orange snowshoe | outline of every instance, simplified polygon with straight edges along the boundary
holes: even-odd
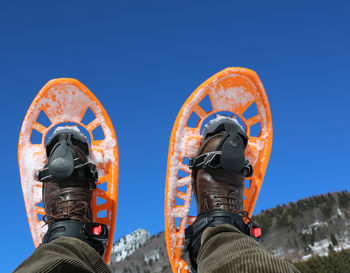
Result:
[[[269,103],[261,81],[255,72],[249,69],[233,67],[224,70],[216,74],[207,80],[194,91],[182,107],[175,121],[170,139],[166,181],[165,214],[165,230],[167,249],[173,272],[190,272],[189,266],[182,258],[181,253],[183,248],[185,228],[193,223],[196,217],[189,215],[192,196],[191,173],[189,165],[190,159],[196,156],[200,143],[203,126],[217,113],[234,115],[240,122],[250,140],[245,151],[245,156],[253,167],[253,175],[246,178],[244,193],[243,208],[251,217],[261,187],[269,159],[272,143],[272,123]]]
[[[103,225],[90,227],[97,234],[101,234],[101,227],[106,238],[109,233],[107,245],[103,257],[108,264],[112,248],[116,216],[118,188],[118,147],[116,135],[111,121],[104,108],[90,90],[77,80],[63,78],[49,81],[42,89],[35,98],[28,110],[22,125],[18,147],[19,165],[23,194],[29,223],[35,247],[41,243],[48,227],[42,219],[45,213],[42,198],[42,184],[60,175],[60,173],[55,173],[53,168],[48,172],[43,166],[49,166],[46,157],[45,145],[53,131],[58,127],[67,125],[74,126],[85,132],[91,143],[79,148],[90,150],[84,152],[90,156],[91,163],[85,162],[77,162],[75,157],[73,162],[84,166],[84,172],[91,172],[94,189],[91,202],[92,210],[92,221]],[[62,176],[66,176],[74,171],[68,169]],[[66,161],[70,162],[68,156]],[[81,165],[73,166],[79,168]],[[75,137],[80,138],[76,133]]]

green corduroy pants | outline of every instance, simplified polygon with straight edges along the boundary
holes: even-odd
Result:
[[[19,273],[59,273],[63,272],[72,273],[76,273],[80,272],[85,273],[91,273],[95,272],[106,273],[111,273],[111,270],[98,253],[90,246],[86,243],[78,239],[69,237],[62,237],[45,244],[43,244],[37,247],[31,256],[26,259],[23,263],[16,268],[14,272]]]
[[[207,228],[204,232],[201,239],[201,247],[198,256],[198,273],[298,273],[299,271],[290,263],[277,258],[273,256],[266,251],[253,239],[243,234],[233,226],[228,225],[216,226],[218,227]],[[84,272],[89,273],[98,272],[100,273],[111,272],[108,266],[95,250],[83,241],[73,238],[63,237],[46,244],[40,245],[29,258],[28,258],[13,272],[20,273],[40,273],[48,272],[52,273],[61,272]]]
[[[197,258],[198,264],[198,273],[282,273],[300,273],[291,263],[275,257],[269,253],[257,242],[252,238],[243,234],[236,228],[227,224],[219,226],[207,228],[203,233],[201,240],[201,247]]]

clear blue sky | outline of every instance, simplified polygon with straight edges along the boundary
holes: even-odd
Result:
[[[17,161],[17,144],[21,125],[27,109],[41,87],[51,78],[66,77],[77,78],[92,90],[107,110],[114,124],[119,142],[120,158],[120,173],[116,239],[141,227],[154,234],[164,229],[164,197],[166,166],[169,138],[177,113],[186,99],[195,88],[210,76],[229,66],[240,66],[256,70],[266,89],[271,105],[274,129],[274,139],[270,163],[256,207],[255,212],[312,195],[338,190],[349,189],[348,156],[350,149],[349,109],[350,33],[350,1],[133,1],[1,1],[0,9],[0,103],[2,155],[1,159],[3,194],[0,200],[2,216],[2,246],[0,254],[3,273],[11,271],[34,250],[24,206]]]

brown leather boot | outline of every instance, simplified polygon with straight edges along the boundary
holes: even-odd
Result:
[[[56,130],[49,140],[46,149],[48,161],[43,170],[39,171],[37,175],[37,180],[43,182],[43,201],[45,212],[44,220],[48,226],[48,230],[43,239],[43,243],[47,243],[57,238],[65,236],[78,238],[88,243],[102,255],[103,255],[108,237],[108,231],[105,225],[92,222],[91,200],[93,191],[96,187],[95,183],[98,177],[95,165],[88,161],[89,152],[89,148],[87,140],[76,127],[61,127]]]
[[[92,222],[91,203],[91,199],[95,181],[92,181],[87,170],[89,150],[88,143],[85,137],[74,127],[62,127],[57,130],[50,138],[46,147],[48,162],[42,171],[41,175],[43,184],[43,200],[45,212],[44,221],[48,224],[59,221],[70,220],[74,220],[82,222]]]
[[[196,259],[200,248],[200,241],[203,231],[208,227],[213,227],[224,224],[231,224],[247,235],[251,235],[251,228],[253,223],[246,224],[243,219],[249,214],[243,210],[243,202],[244,178],[252,175],[252,167],[246,159],[244,154],[246,146],[248,142],[248,138],[236,119],[227,117],[219,116],[208,124],[203,131],[201,144],[197,156],[190,161],[190,167],[192,170],[192,186],[197,206],[197,218],[194,223],[185,229],[185,248],[188,251],[193,273],[196,271],[197,263]]]
[[[192,184],[197,205],[197,215],[214,210],[221,210],[229,212],[242,212],[243,205],[244,177],[252,175],[252,167],[246,159],[244,154],[248,138],[236,119],[222,116],[219,116],[208,124],[205,128],[202,135],[202,141],[197,156],[192,161]]]
[[[195,179],[192,180],[195,198],[197,205],[197,215],[214,210],[221,210],[229,212],[240,212],[243,208],[244,177],[242,173],[230,173],[226,170],[221,168],[211,170],[199,169]],[[211,138],[204,141],[201,148],[201,154],[215,151],[222,138],[223,134],[218,134]],[[220,175],[220,180],[215,180],[213,176]]]
[[[87,180],[80,180],[72,178],[67,178],[63,181],[48,181],[43,184],[43,201],[45,212],[44,221],[48,224],[59,221],[70,220],[74,220],[82,222],[91,222],[92,218],[91,205],[92,191]],[[87,158],[77,145],[74,149],[75,155],[84,163],[88,162]]]

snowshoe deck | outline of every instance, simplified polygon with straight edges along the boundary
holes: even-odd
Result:
[[[28,110],[22,125],[19,139],[18,154],[22,187],[28,219],[35,247],[41,243],[43,236],[47,230],[47,225],[41,220],[45,213],[42,202],[42,183],[35,180],[35,173],[46,164],[45,144],[46,136],[56,127],[60,124],[72,123],[82,127],[88,132],[91,143],[91,152],[90,159],[97,167],[99,178],[97,188],[93,192],[92,203],[93,221],[105,224],[109,230],[109,239],[104,259],[108,263],[111,252],[115,227],[118,189],[118,147],[116,135],[111,121],[107,113],[101,104],[88,88],[75,79],[63,78],[49,81],[42,89],[35,98]],[[87,111],[91,113],[90,121],[84,125],[83,120]],[[39,140],[33,141],[33,134],[39,135]],[[103,131],[97,135],[94,131],[98,129]],[[42,124],[45,119],[47,124]]]
[[[193,92],[182,107],[177,117],[172,131],[169,148],[166,182],[165,215],[165,228],[167,249],[173,272],[190,272],[189,267],[181,256],[181,250],[184,243],[184,231],[187,226],[193,223],[195,217],[189,215],[192,194],[191,179],[191,172],[188,166],[188,159],[195,156],[200,144],[202,126],[212,114],[225,111],[231,113],[241,120],[249,138],[249,142],[246,151],[246,156],[253,166],[254,172],[253,176],[246,178],[246,187],[244,193],[244,210],[252,214],[263,180],[270,154],[272,142],[272,123],[269,103],[263,85],[255,72],[249,69],[232,67],[225,69],[208,79]],[[193,125],[188,124],[194,115],[199,120]],[[209,100],[211,107],[202,108],[206,105],[204,102]]]

